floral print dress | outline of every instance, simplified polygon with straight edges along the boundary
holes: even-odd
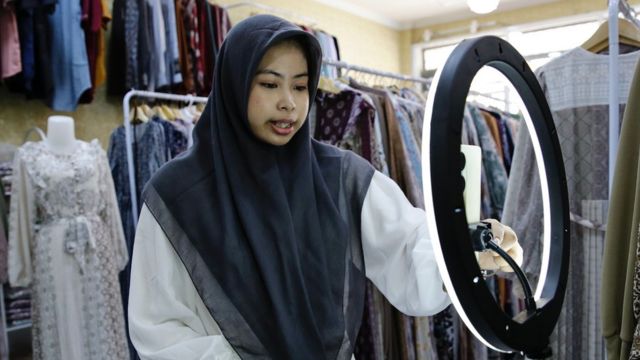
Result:
[[[129,359],[118,273],[129,260],[115,196],[113,183],[105,153],[96,140],[90,143],[78,141],[72,154],[53,153],[44,142],[30,142],[20,147],[15,156],[10,216],[9,253],[9,280],[13,286],[32,286],[32,331],[33,359]]]

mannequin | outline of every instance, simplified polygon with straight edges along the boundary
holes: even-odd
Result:
[[[29,286],[33,295],[31,299],[32,318],[31,325],[33,358],[86,359],[95,358],[94,354],[105,354],[114,359],[130,359],[118,273],[128,264],[128,251],[119,214],[116,194],[106,154],[96,139],[88,142],[75,139],[73,119],[67,116],[52,116],[48,118],[47,137],[44,141],[27,141],[17,151],[14,160],[9,218],[8,282],[13,286]]]
[[[48,118],[47,129],[47,139],[44,141],[53,152],[67,154],[72,152],[76,148],[77,144],[74,131],[74,121],[72,117],[66,116],[51,116]]]

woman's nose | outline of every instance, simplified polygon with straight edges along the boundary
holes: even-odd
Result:
[[[280,100],[278,105],[278,109],[290,112],[294,110],[295,110],[296,106],[292,95],[289,91],[285,91]]]

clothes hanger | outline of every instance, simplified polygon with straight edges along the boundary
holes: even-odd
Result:
[[[601,24],[593,35],[580,46],[584,49],[594,53],[599,53],[608,48],[609,42],[609,23],[608,20]],[[618,18],[619,38],[619,42],[622,44],[634,47],[640,49],[640,29],[627,19]]]
[[[160,109],[161,109],[166,119],[170,121],[174,121],[175,120],[175,116],[171,108],[165,103],[164,103],[160,105]]]
[[[351,69],[348,65],[347,67],[342,68],[343,71],[344,69],[344,72],[341,71],[342,74],[337,78],[337,81],[339,81],[343,83],[348,85],[350,81],[349,80],[349,73]]]
[[[321,76],[319,80],[318,87],[320,89],[325,92],[331,93],[333,94],[337,94],[341,92],[340,88],[337,87],[333,79],[331,79],[325,76]]]
[[[142,107],[142,105],[146,105],[147,104],[142,104],[138,101],[137,100],[133,109],[132,108],[133,113],[129,115],[132,123],[135,123],[136,121],[145,123],[149,121],[149,117],[145,112]]]
[[[142,102],[140,105],[141,110],[144,111],[145,115],[148,117],[152,117],[154,114],[153,110],[151,109],[147,103]]]

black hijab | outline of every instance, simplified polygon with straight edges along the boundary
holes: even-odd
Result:
[[[364,281],[361,248],[353,245],[354,234],[359,238],[359,212],[373,172],[372,168],[351,154],[312,141],[307,121],[287,145],[275,146],[259,141],[250,130],[247,113],[250,88],[259,63],[268,49],[282,40],[296,40],[304,50],[308,64],[310,105],[314,98],[319,77],[322,56],[319,44],[315,37],[283,19],[267,15],[259,15],[240,22],[230,31],[220,50],[215,68],[213,89],[203,114],[194,131],[194,145],[187,154],[167,164],[151,179],[145,190],[144,201],[166,234],[188,271],[199,293],[229,342],[241,357],[297,358],[306,359],[350,356],[362,313]]]

